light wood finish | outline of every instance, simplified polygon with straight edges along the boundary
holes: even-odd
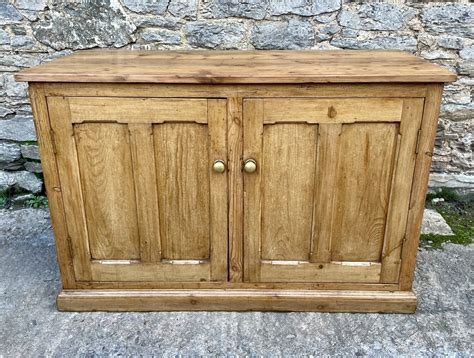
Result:
[[[93,122],[113,122],[130,124],[131,123],[160,123],[174,121],[193,121],[199,123],[207,123],[207,100],[203,99],[167,99],[145,98],[138,99],[128,98],[95,98],[74,97],[68,98],[72,123]],[[133,116],[129,115],[133,112]]]
[[[88,291],[67,290],[61,292],[58,298],[58,308],[62,311],[186,311],[206,310],[213,311],[281,311],[348,312],[384,312],[413,313],[416,308],[416,298],[412,292],[389,292],[379,291],[371,292],[349,291],[299,291],[277,290],[235,290],[231,292],[223,290],[194,290],[190,291],[176,290],[148,291],[144,290],[124,291],[102,291],[98,290]]]
[[[290,122],[301,122],[322,124],[327,123],[381,122],[396,122],[400,121],[402,110],[403,101],[400,99],[386,98],[382,99],[367,98],[362,100],[357,98],[342,99],[338,98],[332,99],[319,99],[309,98],[299,99],[291,98],[289,99],[266,99],[264,102],[264,123],[269,124],[281,121]]]
[[[396,51],[359,50],[311,51],[168,51],[161,52],[116,50],[90,50],[76,53],[16,74],[16,79],[20,81],[41,82],[58,82],[171,83],[239,83],[243,84],[254,83],[325,83],[390,82],[437,82],[454,81],[455,75],[447,70],[407,53]]]
[[[419,135],[414,173],[406,227],[401,259],[401,268],[399,280],[401,290],[411,290],[412,286],[422,220],[423,216],[426,195],[430,169],[437,126],[437,119],[439,115],[443,86],[438,84],[434,84],[428,87],[428,93],[424,103],[423,114],[423,118]]]
[[[443,84],[432,83],[454,78],[449,72],[400,52],[249,52],[136,53],[93,51],[71,56],[20,74],[57,83],[31,83],[30,91],[49,198],[64,291],[59,295],[59,307],[64,310],[285,310],[377,312],[413,312],[417,303],[411,290],[420,226]],[[246,159],[256,159],[257,169],[253,174],[242,171]],[[216,159],[226,164],[222,174],[211,170]]]

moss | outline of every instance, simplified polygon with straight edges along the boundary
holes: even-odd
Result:
[[[434,197],[427,196],[427,207],[434,209],[440,213],[454,232],[454,235],[449,236],[429,234],[421,234],[421,246],[427,248],[440,249],[443,243],[448,242],[464,245],[472,243],[474,235],[474,193],[461,196],[457,194],[451,195],[450,191],[443,191],[442,196],[434,196],[441,197],[446,201],[434,203],[431,201]]]
[[[39,196],[35,196],[31,199],[25,202],[28,207],[37,208],[44,208],[48,207],[48,200],[46,196],[42,195],[37,195]]]

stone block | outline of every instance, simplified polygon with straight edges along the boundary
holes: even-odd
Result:
[[[0,142],[0,163],[11,163],[21,158],[21,153],[19,144],[13,143]]]
[[[297,20],[284,21],[267,21],[256,24],[252,32],[251,42],[256,49],[298,49],[309,48],[313,46],[315,42],[315,33],[312,24],[306,21]]]
[[[0,192],[13,189],[14,190],[23,190],[34,193],[39,193],[42,189],[42,181],[35,176],[34,174],[27,171],[10,172],[4,171],[0,171]]]
[[[198,21],[196,22],[191,22],[187,24],[185,31],[188,42],[192,47],[200,47],[214,49],[235,49],[241,47],[245,36],[245,29],[243,23],[235,21],[217,22]]]
[[[24,144],[20,146],[21,154],[21,156],[26,159],[40,160],[39,150],[38,146],[33,144]]]
[[[6,120],[0,120],[0,139],[6,140],[19,141],[36,141],[36,136],[35,129],[32,117],[28,116],[18,116],[14,118]]]

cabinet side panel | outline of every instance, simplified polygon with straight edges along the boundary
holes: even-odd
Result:
[[[210,259],[210,226],[209,149],[208,130],[207,125],[192,123],[165,123],[154,127],[155,157],[156,161],[161,238],[162,242],[162,258],[167,259],[183,260],[190,259]]]
[[[443,89],[443,84],[432,84],[427,87],[427,95],[424,102],[423,115],[419,140],[412,186],[408,215],[404,245],[402,250],[401,265],[399,280],[401,290],[410,290],[412,286],[419,241],[420,232],[424,208],[434,144]]]
[[[68,242],[68,234],[60,183],[57,165],[55,157],[54,140],[52,131],[50,125],[50,120],[43,84],[30,83],[29,88],[29,93],[34,117],[34,121],[38,138],[38,143],[46,188],[57,250],[57,254],[61,275],[61,279],[63,288],[75,288],[75,281],[72,257]]]
[[[127,126],[120,124],[87,123],[74,126],[83,193],[89,236],[91,255],[93,259],[139,259],[140,257],[136,202],[130,146],[129,134]]]
[[[392,123],[359,123],[355,124],[343,125],[342,129],[338,164],[338,178],[335,183],[337,192],[336,200],[335,223],[332,238],[332,260],[339,261],[369,261],[380,262],[387,213],[398,131],[398,124]]]
[[[312,199],[314,195],[314,181],[317,135],[317,125],[284,123],[284,124],[265,125],[263,133],[262,174],[262,249],[261,258],[265,260],[309,260],[312,225]]]

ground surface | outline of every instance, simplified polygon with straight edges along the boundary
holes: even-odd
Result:
[[[415,290],[419,298],[419,307],[416,315],[297,313],[233,313],[205,312],[187,313],[61,313],[56,310],[55,298],[60,286],[53,241],[47,210],[25,209],[16,211],[0,210],[0,356],[80,356],[176,354],[195,355],[237,354],[242,355],[308,354],[319,355],[407,355],[426,356],[447,354],[474,355],[473,343],[474,312],[473,265],[474,245],[464,246],[446,243],[441,250],[421,250],[418,257]]]

